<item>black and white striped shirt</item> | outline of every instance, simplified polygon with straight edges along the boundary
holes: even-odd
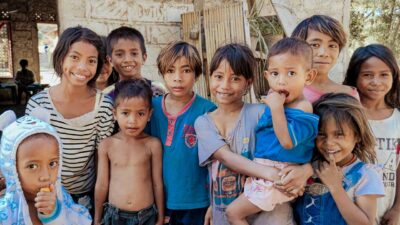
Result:
[[[74,194],[79,194],[88,192],[92,190],[95,184],[96,178],[96,171],[95,152],[100,141],[104,138],[110,136],[113,130],[114,123],[112,111],[113,105],[111,98],[97,91],[95,108],[93,111],[76,118],[70,119],[65,119],[56,109],[51,99],[47,89],[31,97],[27,105],[26,114],[30,114],[32,110],[38,107],[44,108],[50,112],[50,124],[57,130],[63,145],[62,183],[69,193]]]

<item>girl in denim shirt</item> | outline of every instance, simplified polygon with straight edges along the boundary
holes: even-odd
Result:
[[[295,213],[298,224],[320,224],[327,225],[331,224],[338,225],[352,224],[356,225],[367,224],[373,224],[376,212],[377,198],[384,196],[384,189],[380,172],[377,166],[372,165],[376,157],[374,150],[374,138],[370,129],[364,110],[358,100],[346,94],[336,94],[330,93],[322,96],[314,105],[314,113],[320,116],[320,121],[318,135],[316,139],[316,146],[314,166],[315,176],[308,181],[304,195],[297,200],[295,206]]]

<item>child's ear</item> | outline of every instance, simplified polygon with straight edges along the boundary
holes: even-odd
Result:
[[[306,80],[305,84],[307,85],[311,85],[314,80],[316,77],[318,72],[317,71],[315,68],[311,68],[307,73],[306,78]]]
[[[143,64],[146,62],[147,58],[147,53],[144,53],[143,56]]]
[[[150,120],[153,112],[153,108],[151,108],[149,112],[149,114],[148,123]]]
[[[268,70],[265,70],[263,74],[265,79],[268,79],[269,74]]]
[[[112,110],[113,114],[114,121],[117,121],[116,114],[116,109],[115,108]]]
[[[111,56],[107,55],[106,58],[106,59],[110,64],[111,65],[114,67],[114,65],[113,65]]]

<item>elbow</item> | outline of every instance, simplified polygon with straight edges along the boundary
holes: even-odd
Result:
[[[289,150],[293,148],[294,146],[291,140],[290,141],[286,141],[282,143],[281,142],[281,146],[286,150]]]

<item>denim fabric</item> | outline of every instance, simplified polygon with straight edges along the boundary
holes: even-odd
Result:
[[[121,210],[110,204],[106,202],[105,206],[103,219],[101,224],[108,225],[154,225],[157,220],[157,210],[154,204],[146,208],[139,211],[129,211]]]
[[[169,217],[169,222],[168,222],[164,224],[171,225],[203,225],[204,223],[204,218],[208,207],[203,208],[186,210],[173,210],[167,209],[166,212],[166,216]]]
[[[307,187],[306,191],[303,196],[297,199],[294,206],[295,216],[296,220],[299,225],[347,225],[347,224],[340,212],[328,188],[323,184],[319,183],[315,183]],[[359,162],[350,169],[345,175],[343,183],[343,186],[346,191],[350,188],[357,184],[358,181],[361,177],[359,171],[363,164]]]

